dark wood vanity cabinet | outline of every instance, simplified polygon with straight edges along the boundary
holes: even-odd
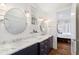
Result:
[[[46,40],[42,42],[38,43],[38,45],[39,47],[38,46],[39,50],[38,48],[39,52],[38,50],[39,55],[47,55],[53,46],[53,37],[51,37]]]
[[[40,43],[39,44],[39,52],[38,50],[39,54],[40,55],[44,55],[48,54],[50,48],[49,43],[46,39],[45,41],[44,41]]]
[[[23,49],[12,54],[13,55],[38,55],[38,44],[37,43],[29,47]]]
[[[41,42],[37,43],[33,45],[23,49],[12,54],[13,55],[47,55],[50,50],[53,46],[53,37],[49,37],[49,38]]]

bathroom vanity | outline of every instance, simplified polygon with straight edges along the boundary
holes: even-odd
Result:
[[[4,44],[0,44],[0,55],[47,55],[48,53],[51,49],[52,47],[53,49],[53,35],[47,35],[49,34],[45,35],[41,35],[35,36],[30,37],[32,36],[28,37],[19,39],[19,41],[13,41],[8,43],[8,42]]]
[[[53,45],[52,46],[53,42],[53,36],[50,37],[46,39],[41,42],[39,42],[28,47],[26,47],[23,49],[21,49],[21,50],[14,53],[11,55],[47,55],[51,49]]]
[[[23,49],[12,54],[13,55],[37,55],[38,53],[38,44],[36,44],[38,43],[34,44],[28,47],[23,48]]]
[[[47,25],[46,20],[43,19],[43,21],[39,22],[38,21],[35,17],[35,16],[33,17],[32,15],[32,19],[28,19],[32,21],[31,23],[29,20],[29,24],[25,15],[25,11],[23,9],[17,8],[13,8],[9,10],[8,11],[4,16],[4,20],[1,21],[0,26],[0,40],[1,38],[0,43],[0,55],[47,55],[50,50],[53,46],[53,35],[52,33],[48,33],[48,29],[49,27]]]

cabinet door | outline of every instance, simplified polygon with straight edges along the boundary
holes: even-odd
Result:
[[[37,55],[38,53],[38,52],[37,48],[38,50],[38,46],[39,45],[35,44],[31,46],[23,49],[19,51],[12,54],[13,55]]]
[[[39,43],[39,54],[42,55],[47,55],[50,50],[51,49],[53,45],[52,46],[53,42],[52,37],[48,38],[48,39],[44,41]]]

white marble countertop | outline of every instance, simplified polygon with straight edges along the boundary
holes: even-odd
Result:
[[[35,34],[38,36],[28,37],[30,38],[24,38],[24,40],[22,40],[12,43],[8,43],[1,45],[0,46],[0,55],[8,55],[16,52],[22,49],[30,46],[36,43],[41,42],[52,36],[53,35],[39,35]]]

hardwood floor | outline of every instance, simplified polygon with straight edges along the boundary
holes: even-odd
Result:
[[[54,50],[56,49],[52,49],[49,53],[49,55],[70,55],[71,53],[70,54],[71,50],[70,45],[70,40],[65,39],[67,40],[63,39],[62,41],[59,37],[58,39],[58,49]]]

